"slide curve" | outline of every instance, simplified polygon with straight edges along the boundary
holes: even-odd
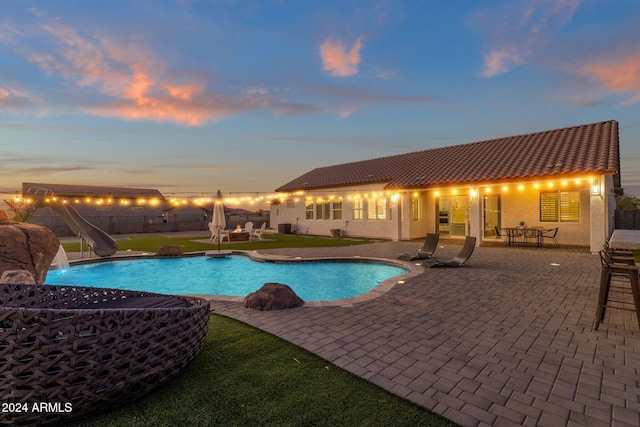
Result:
[[[103,257],[113,255],[118,249],[118,244],[111,236],[99,228],[89,222],[80,215],[74,207],[68,204],[58,202],[54,202],[48,205],[58,212],[62,217],[65,222],[75,234],[85,240],[93,250],[96,255]]]

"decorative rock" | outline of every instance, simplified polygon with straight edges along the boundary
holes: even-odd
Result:
[[[60,242],[52,231],[45,227],[26,223],[5,222],[0,225],[0,275],[6,270],[26,270],[30,272],[37,283],[44,283],[49,267],[59,248]]]
[[[180,257],[184,256],[184,254],[181,248],[177,246],[173,245],[165,245],[161,247],[157,250],[156,256],[159,257]]]
[[[260,289],[247,295],[244,300],[244,306],[250,308],[262,311],[267,311],[285,309],[299,307],[303,305],[304,301],[295,294],[295,293],[288,285],[276,283],[265,283]]]
[[[5,270],[1,275],[0,280],[0,284],[36,284],[35,278],[30,271],[24,270]]]

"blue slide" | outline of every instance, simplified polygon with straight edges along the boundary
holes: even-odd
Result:
[[[103,257],[113,255],[118,249],[118,245],[115,239],[101,229],[90,223],[79,214],[74,207],[69,204],[57,202],[53,202],[48,205],[59,213],[67,224],[75,234],[85,240],[92,249],[96,255]]]

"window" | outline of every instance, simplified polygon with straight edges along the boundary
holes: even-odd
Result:
[[[341,220],[342,218],[342,202],[333,202],[332,204],[333,214],[332,216],[334,220]]]
[[[353,219],[356,220],[360,220],[364,219],[364,200],[360,198],[353,200]]]
[[[331,202],[327,201],[323,202],[320,202],[316,203],[316,219],[319,220],[326,220],[330,219],[331,209]]]
[[[420,198],[415,198],[411,199],[411,216],[413,221],[419,221],[423,219],[423,200]]]
[[[560,222],[578,222],[580,219],[580,196],[579,191],[565,191],[560,193]]]
[[[309,220],[314,218],[314,203],[311,201],[306,201],[305,206],[305,210],[306,216],[305,218]]]
[[[559,210],[558,206],[559,194],[556,192],[547,192],[543,193],[540,193],[540,222],[558,222],[559,218],[558,211]]]
[[[367,219],[386,219],[386,198],[380,198],[378,199],[367,199]]]
[[[580,218],[580,195],[579,191],[562,191],[558,192],[540,192],[540,222],[579,222]]]
[[[331,202],[325,202],[322,204],[323,210],[323,214],[322,219],[327,220],[331,219],[330,218],[331,208]]]

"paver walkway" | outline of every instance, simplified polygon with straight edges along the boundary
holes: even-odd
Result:
[[[476,248],[468,265],[458,269],[429,269],[377,298],[348,306],[308,307],[270,312],[261,312],[245,308],[238,302],[214,301],[212,307],[217,313],[235,318],[281,337],[312,352],[341,367],[464,426],[640,426],[640,332],[634,313],[612,309],[597,332],[592,330],[597,298],[600,266],[598,257],[583,250],[491,247]],[[386,242],[343,248],[281,249],[263,252],[293,256],[367,256],[393,258],[403,252],[415,252],[420,245],[415,242]],[[446,243],[435,252],[440,259],[451,259],[462,246]]]

